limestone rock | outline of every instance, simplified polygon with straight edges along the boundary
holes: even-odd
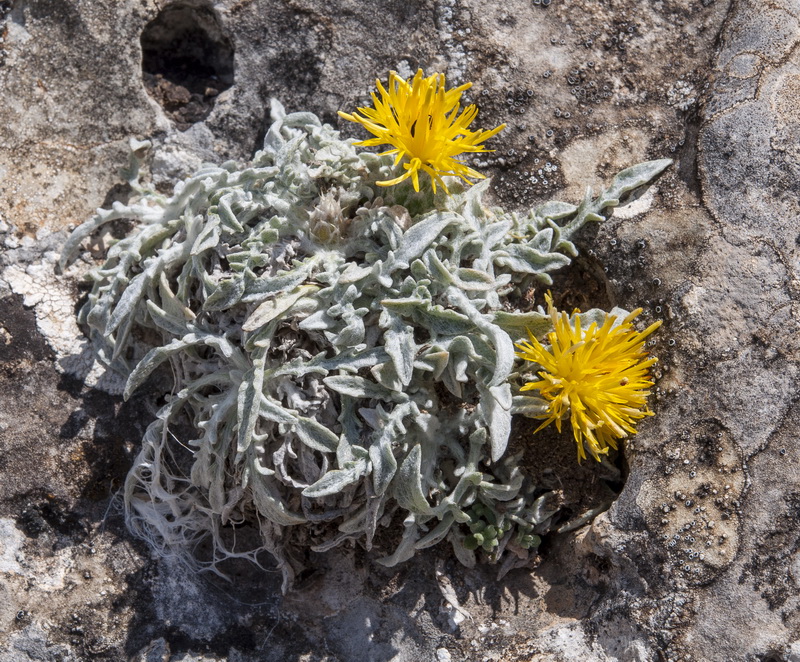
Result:
[[[732,661],[795,660],[800,656],[800,483],[796,474],[800,343],[798,115],[800,6],[792,0],[676,3],[630,0],[606,3],[524,0],[482,4],[473,0],[389,0],[381,4],[339,0],[223,0],[212,5],[192,0],[170,6],[148,0],[0,0],[0,330],[0,660],[326,660]],[[78,336],[67,318],[81,292],[48,269],[60,231],[87,218],[95,207],[130,195],[115,172],[126,163],[129,138],[153,140],[151,179],[161,190],[202,161],[246,157],[260,144],[266,126],[270,96],[336,124],[336,111],[365,104],[374,78],[393,68],[408,76],[417,66],[446,73],[453,84],[470,80],[481,126],[508,123],[494,154],[481,159],[498,201],[521,210],[551,197],[577,202],[587,184],[596,188],[622,167],[651,158],[673,157],[676,164],[650,190],[585,237],[572,276],[574,305],[644,307],[643,319],[665,320],[652,351],[660,357],[655,412],[627,447],[628,479],[613,507],[592,523],[551,539],[538,569],[515,569],[499,581],[492,566],[465,571],[442,548],[391,571],[350,549],[313,556],[314,571],[283,599],[274,574],[237,566],[229,582],[162,563],[124,531],[115,496],[145,425],[155,410],[155,392],[122,402],[53,369]],[[452,630],[453,599],[468,615]]]

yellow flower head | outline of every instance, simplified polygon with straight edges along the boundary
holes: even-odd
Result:
[[[562,420],[569,414],[573,434],[577,443],[579,461],[586,457],[585,448],[599,461],[612,448],[617,449],[617,440],[635,433],[635,422],[653,413],[647,409],[646,399],[651,385],[648,370],[658,359],[648,358],[644,346],[645,339],[661,325],[660,320],[639,333],[630,322],[642,312],[638,308],[615,326],[616,318],[610,315],[600,328],[594,323],[583,330],[577,311],[571,324],[566,312],[556,312],[549,293],[546,298],[554,330],[547,335],[548,348],[529,332],[530,342],[518,342],[518,357],[538,364],[543,369],[537,373],[541,379],[524,385],[521,390],[537,390],[549,404],[547,411],[540,416],[544,421],[537,431],[554,422],[560,433]]]
[[[389,145],[393,148],[382,153],[396,155],[395,167],[405,158],[405,173],[394,179],[378,182],[382,186],[391,186],[411,177],[415,191],[419,191],[419,172],[424,171],[430,176],[434,193],[438,183],[449,193],[442,176],[457,176],[467,183],[471,183],[467,177],[484,178],[480,173],[453,158],[464,152],[488,152],[481,144],[505,128],[504,124],[490,130],[473,131],[468,128],[477,115],[478,109],[470,104],[459,115],[461,94],[471,86],[471,82],[450,90],[445,90],[445,76],[439,73],[425,78],[420,68],[409,83],[393,71],[389,73],[388,91],[379,80],[375,82],[381,97],[372,92],[373,108],[358,107],[360,114],[339,112],[340,117],[360,124],[376,137],[356,143],[363,146]]]

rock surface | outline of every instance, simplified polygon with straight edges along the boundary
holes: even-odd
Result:
[[[786,661],[800,659],[800,450],[793,434],[798,424],[800,217],[797,92],[800,87],[800,5],[792,0],[659,2],[412,0],[375,4],[343,0],[225,0],[212,6],[192,1],[140,41],[163,5],[149,0],[3,0],[0,13],[0,332],[0,661],[101,660],[169,661],[342,660]],[[230,583],[156,560],[124,530],[115,495],[156,402],[145,393],[126,403],[55,370],[77,339],[61,322],[81,294],[70,280],[49,271],[64,229],[85,219],[95,207],[129,195],[117,178],[131,137],[154,140],[151,177],[162,188],[203,161],[247,157],[263,138],[270,96],[336,123],[336,111],[365,103],[373,78],[392,68],[409,75],[417,66],[445,72],[453,84],[471,80],[481,126],[509,124],[484,166],[499,202],[521,209],[551,198],[573,201],[634,161],[672,156],[676,164],[650,191],[584,237],[573,303],[645,307],[645,318],[665,320],[653,352],[661,358],[653,416],[626,450],[630,476],[613,508],[588,526],[549,540],[536,571],[514,570],[499,582],[492,566],[464,571],[442,547],[391,571],[351,549],[316,558],[319,569],[282,598],[276,574],[235,567]],[[169,58],[169,45],[187,38],[202,42],[188,63]]]

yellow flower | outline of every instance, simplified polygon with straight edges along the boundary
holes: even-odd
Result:
[[[378,182],[382,186],[391,186],[411,177],[415,191],[419,191],[419,172],[424,171],[430,176],[434,193],[438,183],[449,193],[442,176],[457,176],[467,183],[471,183],[467,177],[484,178],[480,173],[453,158],[464,152],[488,152],[481,144],[505,128],[505,123],[491,130],[472,131],[468,128],[479,112],[474,105],[468,105],[459,116],[461,94],[473,84],[468,83],[450,90],[445,90],[445,76],[439,73],[425,78],[420,68],[409,83],[392,70],[389,75],[388,90],[376,81],[381,98],[372,92],[373,108],[357,108],[361,115],[338,112],[342,118],[360,124],[376,137],[356,143],[363,146],[389,145],[393,147],[382,154],[396,154],[395,167],[404,159],[408,159],[403,165],[405,173],[394,179]]]
[[[518,342],[518,357],[537,364],[543,369],[537,373],[541,379],[524,385],[521,391],[536,390],[549,404],[547,411],[539,417],[545,419],[536,432],[554,422],[560,433],[562,420],[569,414],[573,434],[577,443],[579,461],[586,457],[585,448],[599,461],[612,448],[617,449],[617,440],[635,433],[635,422],[653,413],[647,409],[646,399],[651,385],[648,370],[658,359],[648,358],[644,346],[645,339],[661,325],[660,320],[639,333],[630,322],[642,312],[636,309],[615,326],[616,318],[610,315],[599,329],[594,322],[586,329],[582,329],[577,309],[572,324],[566,313],[556,311],[548,294],[546,298],[554,330],[547,335],[548,348],[529,332],[530,342]]]

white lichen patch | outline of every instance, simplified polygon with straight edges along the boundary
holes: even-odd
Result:
[[[0,573],[21,573],[21,567],[17,557],[23,542],[23,534],[17,529],[13,520],[4,518],[0,520]]]
[[[697,91],[693,85],[686,81],[679,80],[667,90],[667,100],[668,104],[677,108],[682,111],[686,111],[696,104],[698,95]]]
[[[89,386],[114,394],[121,394],[125,382],[114,373],[108,372],[99,364],[89,342],[79,328],[74,315],[75,297],[71,283],[86,269],[85,264],[76,263],[63,275],[57,275],[54,268],[58,257],[56,253],[47,253],[40,262],[26,266],[11,265],[0,274],[0,279],[6,283],[13,293],[23,297],[23,305],[34,310],[37,328],[56,355],[56,366],[60,371],[80,378]],[[0,329],[0,342],[5,342],[6,335]]]
[[[22,296],[24,305],[35,310],[38,328],[46,338],[49,345],[60,357],[73,353],[84,340],[73,314],[74,303],[69,289],[62,280],[53,273],[53,264],[43,263],[26,267],[12,266],[6,269],[2,275],[14,293]]]
[[[4,518],[0,520],[0,575],[5,573],[8,580],[23,580],[27,587],[46,592],[58,591],[64,588],[66,577],[74,564],[73,557],[74,553],[71,549],[65,548],[57,551],[44,563],[45,569],[40,562],[32,562],[26,555],[24,550],[25,538],[13,520]]]
[[[652,207],[655,198],[655,194],[658,189],[654,186],[650,186],[641,196],[631,200],[615,209],[614,216],[621,219],[630,219],[648,212]]]

